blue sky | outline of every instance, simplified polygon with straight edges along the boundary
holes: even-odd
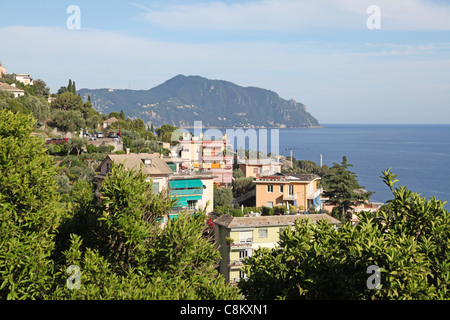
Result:
[[[256,86],[275,91],[282,97],[304,103],[309,111],[323,123],[450,123],[450,1],[391,0],[311,0],[193,1],[189,0],[143,1],[61,1],[52,0],[15,2],[0,0],[0,60],[10,73],[30,73],[32,77],[44,79],[54,93],[70,79],[75,80],[78,88],[114,88],[149,89],[179,74],[198,75],[213,79],[227,80],[243,86]],[[80,29],[69,30],[65,22],[71,15],[66,12],[70,4],[80,7]],[[373,13],[366,10],[371,4],[379,7],[380,29],[368,29],[367,22]]]

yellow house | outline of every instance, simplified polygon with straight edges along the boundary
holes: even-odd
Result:
[[[326,214],[299,214],[295,215],[266,216],[248,217],[233,217],[224,215],[214,220],[215,238],[221,254],[221,260],[219,266],[219,271],[229,283],[237,283],[241,279],[246,277],[242,269],[243,261],[246,257],[252,256],[254,251],[260,247],[275,248],[279,241],[279,234],[286,228],[294,226],[296,219],[310,219],[315,222],[321,219],[325,219],[337,226],[341,223],[338,220]]]
[[[302,211],[306,211],[311,207],[320,208],[322,204],[320,199],[323,189],[317,187],[317,181],[321,179],[318,175],[302,174],[292,174],[288,175],[279,173],[272,175],[258,177],[254,182],[256,185],[256,207],[272,207],[281,205],[285,206],[292,205],[298,208]]]
[[[253,177],[257,178],[262,175],[271,175],[276,174],[281,172],[281,163],[277,160],[268,158],[266,159],[243,159],[245,160],[238,159],[238,163],[237,165],[242,171],[246,177]]]

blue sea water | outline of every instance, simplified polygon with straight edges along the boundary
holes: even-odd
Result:
[[[292,148],[293,156],[298,160],[311,160],[318,164],[322,153],[322,164],[331,166],[335,163],[341,163],[343,155],[347,157],[347,162],[354,166],[349,169],[357,174],[359,183],[367,190],[375,192],[371,197],[371,201],[384,202],[393,198],[392,194],[380,177],[383,171],[390,168],[393,173],[398,175],[399,185],[405,185],[411,190],[419,193],[428,199],[433,196],[443,201],[450,201],[450,125],[391,125],[345,124],[329,124],[317,129],[279,129],[279,144],[280,154],[290,157],[290,150],[285,149]],[[450,207],[447,203],[446,210]]]

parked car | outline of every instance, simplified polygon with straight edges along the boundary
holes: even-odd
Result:
[[[84,135],[89,141],[96,140],[96,138],[93,134],[87,133],[84,134]]]
[[[105,135],[101,132],[95,132],[96,137],[99,138],[103,138],[104,136]]]
[[[67,143],[69,139],[67,138],[51,138],[53,139],[48,139],[46,140],[46,144],[50,144],[51,143],[56,144]]]

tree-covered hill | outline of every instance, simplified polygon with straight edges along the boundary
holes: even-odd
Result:
[[[203,127],[280,127],[295,128],[320,126],[319,121],[307,112],[304,105],[293,100],[285,100],[276,93],[272,91],[255,87],[243,87],[227,81],[207,79],[199,76],[191,76],[177,75],[177,76],[149,90],[82,89],[78,91],[85,101],[90,95],[94,108],[102,113],[124,110],[127,115],[143,119],[147,124],[151,123],[157,126],[164,124],[169,124],[180,127],[192,127],[195,121],[202,121]]]

